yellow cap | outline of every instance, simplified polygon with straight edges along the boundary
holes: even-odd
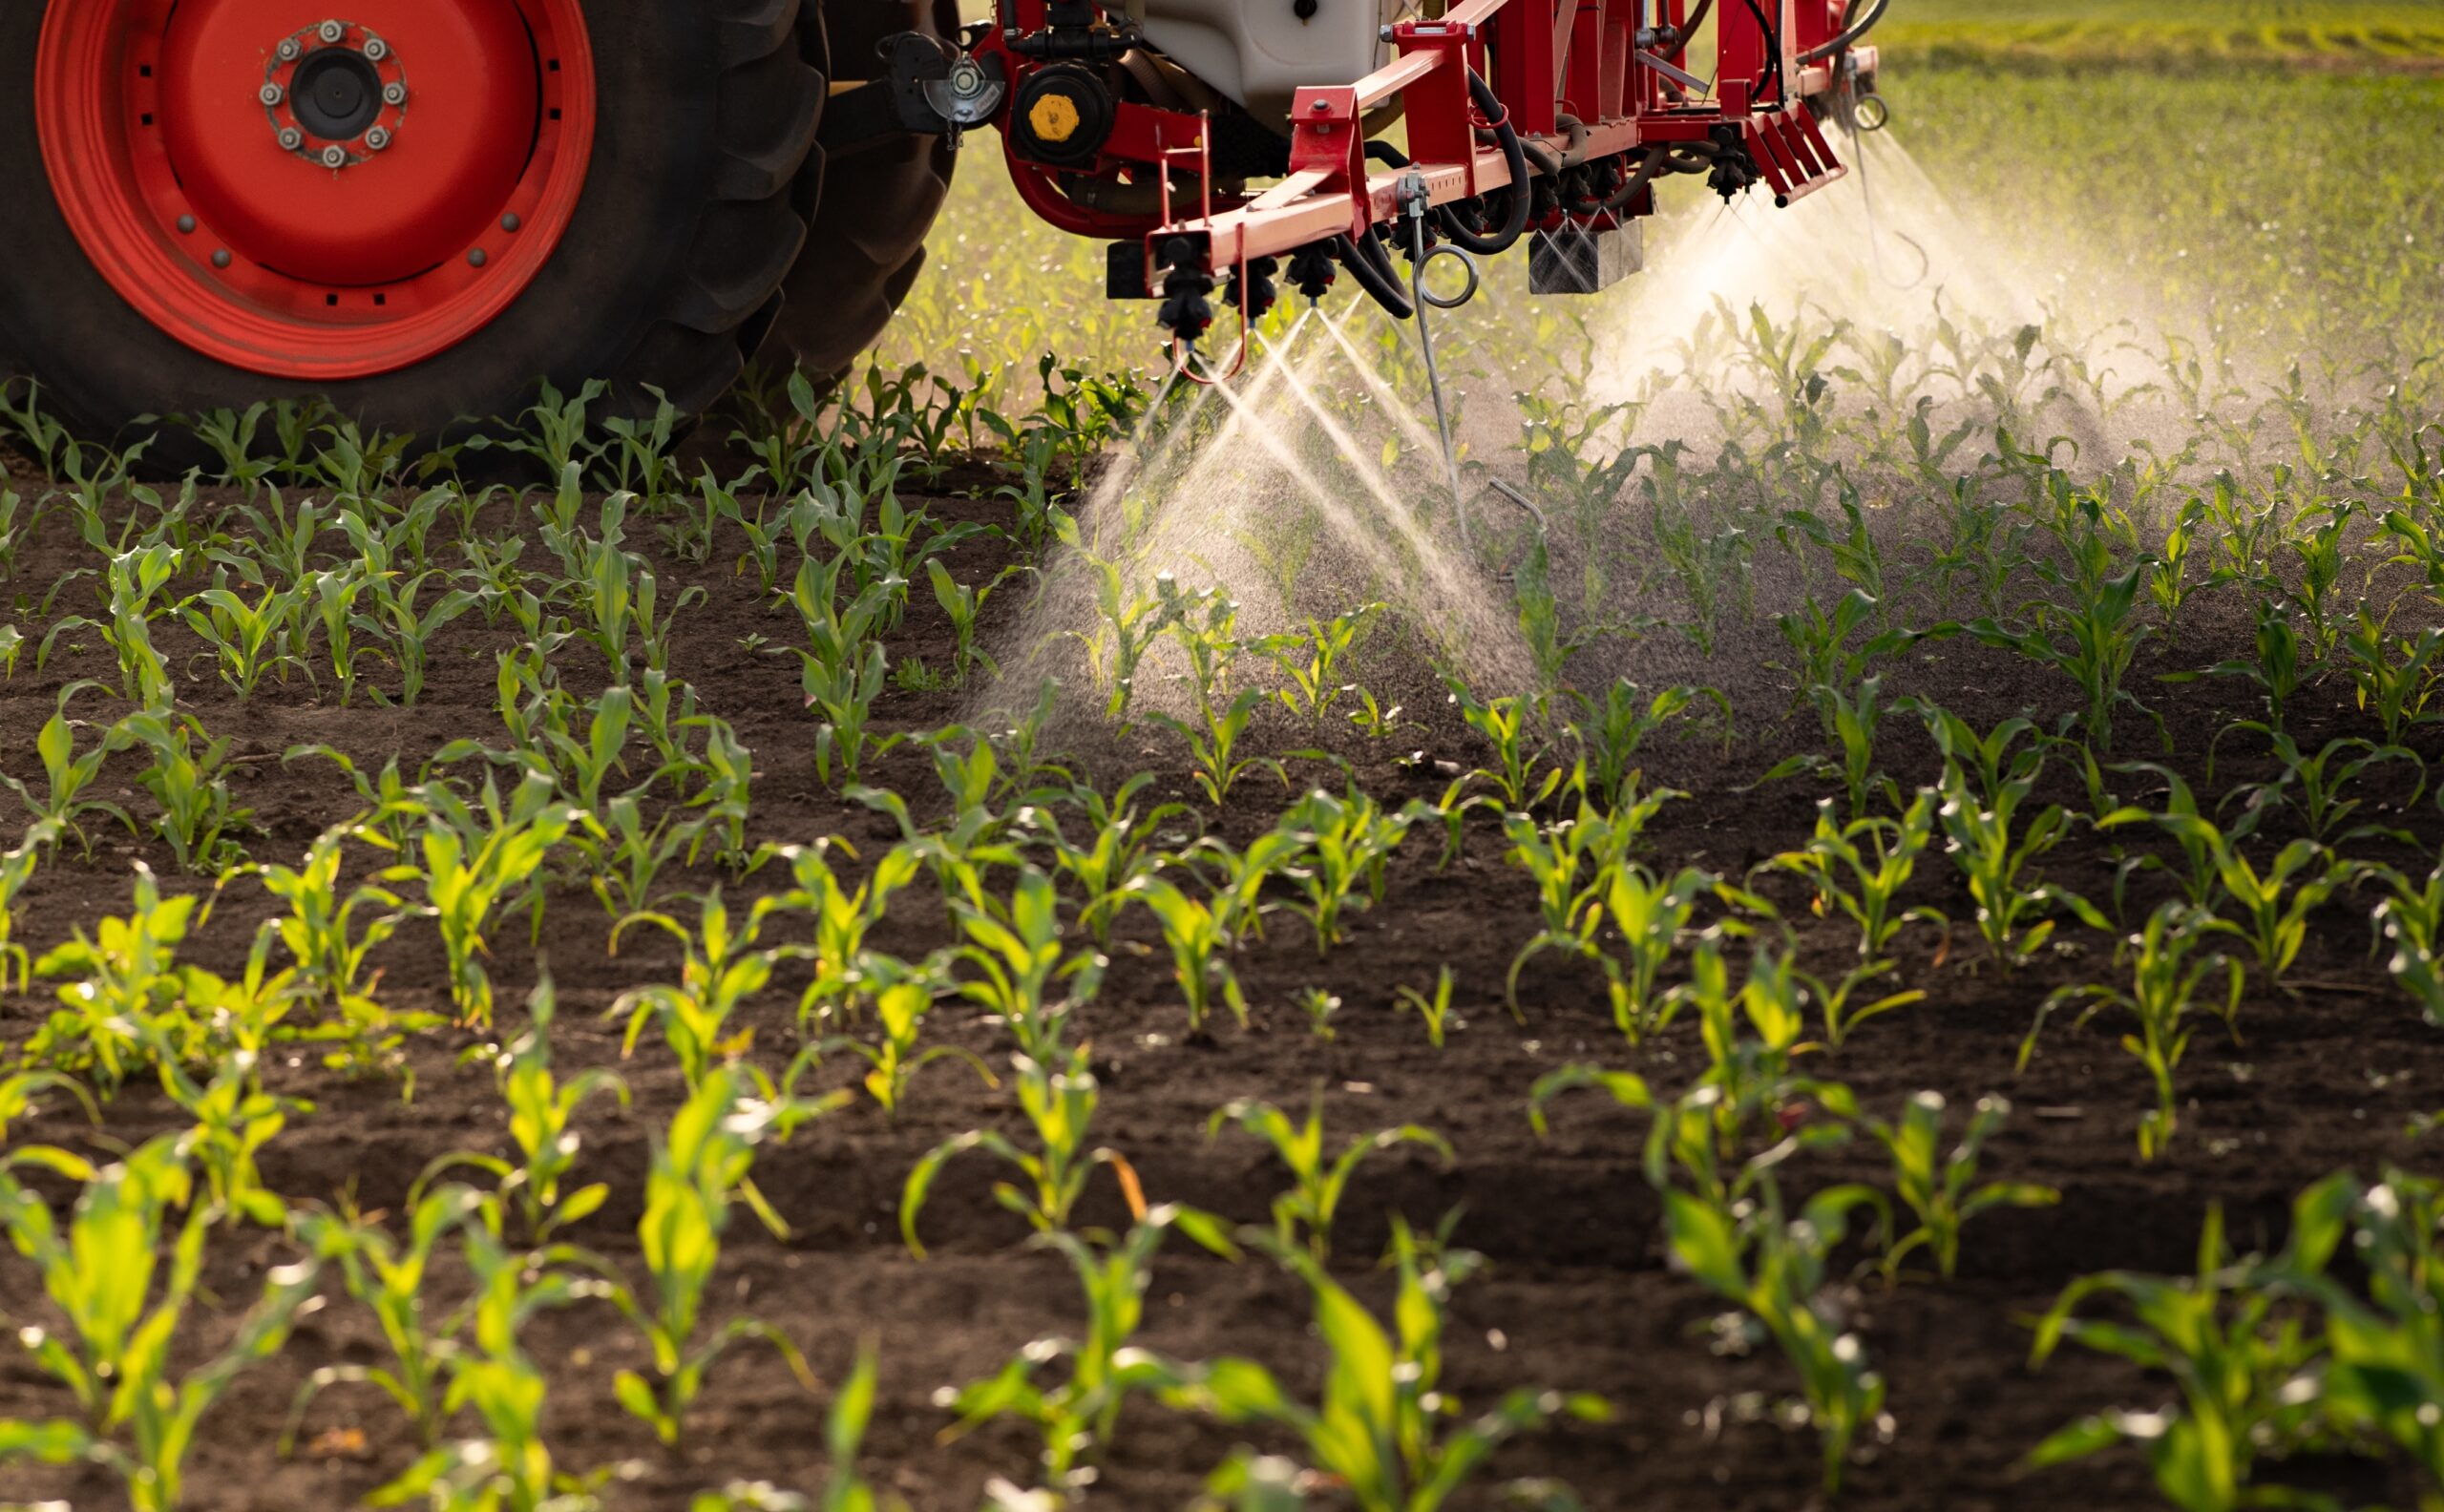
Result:
[[[1082,123],[1081,114],[1076,104],[1064,94],[1047,93],[1037,99],[1028,112],[1029,128],[1038,139],[1056,144],[1066,142],[1074,136]]]

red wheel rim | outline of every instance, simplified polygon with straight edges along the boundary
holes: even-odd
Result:
[[[546,265],[576,212],[591,158],[596,110],[594,67],[579,0],[348,0],[347,10],[322,10],[323,0],[51,0],[34,72],[37,130],[52,185],[68,225],[100,274],[145,319],[193,349],[239,368],[279,378],[329,383],[392,372],[452,348],[500,317]]]

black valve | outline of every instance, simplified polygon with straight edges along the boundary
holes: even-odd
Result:
[[[1241,308],[1250,322],[1261,320],[1277,303],[1278,293],[1275,280],[1278,264],[1275,259],[1268,257],[1252,260],[1247,266],[1244,289],[1238,269],[1233,270],[1225,296],[1227,302]]]
[[[1338,264],[1330,248],[1321,244],[1312,244],[1294,253],[1289,265],[1288,274],[1292,286],[1313,304],[1320,302],[1322,296],[1335,285],[1338,276]]]

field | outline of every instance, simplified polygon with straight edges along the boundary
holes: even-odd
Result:
[[[1791,211],[1671,203],[1639,284],[1591,303],[1525,300],[1512,267],[1435,331],[1463,447],[1446,471],[1413,335],[1342,298],[1273,317],[1230,388],[1169,381],[1140,306],[1099,302],[1100,252],[1023,222],[989,138],[974,142],[925,276],[873,369],[837,396],[762,377],[707,426],[587,426],[588,394],[546,395],[502,444],[432,455],[298,406],[184,419],[115,451],[54,430],[31,385],[7,392],[0,672],[0,1508],[861,1508],[1855,1509],[2444,1507],[2444,7],[1947,2],[1896,8],[1885,80],[1895,116],[1864,178]],[[170,453],[205,459],[182,483],[143,480]]]

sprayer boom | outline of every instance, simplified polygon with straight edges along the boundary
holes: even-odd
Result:
[[[1698,175],[1728,200],[1759,186],[1785,206],[1844,176],[1823,125],[1871,130],[1883,123],[1875,50],[1861,44],[1888,0],[1466,0],[1411,14],[1405,0],[1001,0],[995,21],[969,32],[964,52],[894,59],[901,116],[953,133],[989,121],[1001,130],[1013,178],[1027,205],[1057,227],[1111,242],[1108,292],[1161,301],[1160,321],[1182,345],[1203,336],[1222,301],[1245,326],[1289,287],[1316,298],[1342,270],[1397,317],[1414,314],[1418,286],[1395,270],[1386,242],[1414,256],[1420,242],[1486,258],[1534,239],[1534,285],[1544,292],[1591,292],[1637,266],[1636,221],[1654,211],[1654,184],[1668,174]]]

